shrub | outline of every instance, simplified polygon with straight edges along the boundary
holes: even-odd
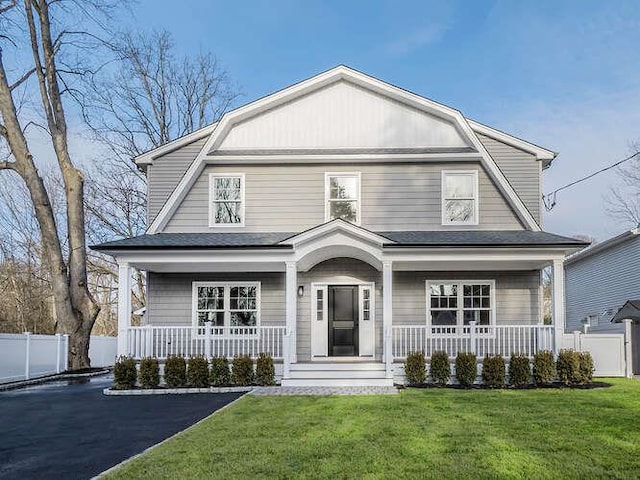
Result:
[[[497,388],[501,387],[504,385],[506,377],[506,367],[504,359],[501,355],[486,355],[483,360],[482,372],[481,376],[483,384],[490,387]]]
[[[531,370],[529,358],[527,356],[519,354],[512,354],[509,365],[509,384],[516,386],[528,385],[531,381]]]
[[[440,385],[445,385],[449,380],[451,376],[451,368],[448,354],[443,351],[436,351],[431,355],[430,370],[430,376],[434,382]]]
[[[580,375],[581,379],[581,383],[591,383],[593,378],[594,369],[594,365],[592,357],[589,352],[579,352]]]
[[[136,364],[132,357],[122,356],[116,360],[114,367],[114,389],[131,389],[135,387],[137,375]]]
[[[231,379],[235,385],[244,386],[252,385],[254,377],[253,363],[249,355],[241,355],[235,357],[232,362]]]
[[[552,351],[543,350],[536,353],[533,360],[533,372],[534,382],[538,385],[551,383],[556,376],[556,370]]]
[[[207,360],[202,356],[191,356],[187,363],[187,385],[197,388],[205,388],[209,386],[209,369]]]
[[[185,359],[181,356],[169,356],[165,363],[164,374],[164,378],[167,388],[175,388],[184,387],[186,384],[186,364]]]
[[[157,388],[160,382],[159,363],[156,358],[147,357],[140,360],[139,375],[138,377],[140,386],[144,389],[150,389]]]
[[[273,359],[270,354],[260,353],[256,363],[256,371],[255,375],[257,384],[267,386],[275,384],[275,369]]]
[[[564,349],[559,352],[556,365],[557,374],[561,382],[565,383],[566,385],[574,383],[581,383],[580,360],[580,354],[570,349]]]
[[[405,375],[408,385],[419,385],[424,383],[426,379],[426,361],[424,353],[420,351],[408,353],[405,363]]]
[[[211,362],[210,377],[210,384],[213,386],[225,386],[230,385],[230,373],[228,361],[226,357],[214,357]]]
[[[467,352],[459,352],[456,357],[455,361],[456,377],[458,381],[461,385],[466,387],[470,386],[475,382],[477,375],[477,359],[475,354]]]

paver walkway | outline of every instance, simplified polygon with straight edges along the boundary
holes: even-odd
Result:
[[[287,387],[276,386],[272,387],[257,387],[252,390],[251,395],[272,395],[277,396],[314,395],[379,395],[398,394],[398,388],[389,386],[355,387]]]

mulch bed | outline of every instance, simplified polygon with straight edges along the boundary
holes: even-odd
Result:
[[[521,386],[512,386],[508,385],[498,388],[480,384],[475,384],[467,387],[457,384],[448,384],[444,386],[433,383],[427,383],[418,385],[398,386],[398,388],[437,389],[473,390],[495,390],[499,389],[516,390],[550,389],[577,389],[586,390],[602,388],[608,388],[613,386],[612,384],[599,381],[588,383],[589,384],[567,385],[561,382],[555,382],[548,384],[544,384],[538,385],[532,384]]]

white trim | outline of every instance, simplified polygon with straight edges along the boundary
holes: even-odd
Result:
[[[341,231],[370,242],[380,246],[384,244],[392,244],[396,242],[370,231],[358,225],[346,221],[342,219],[334,219],[288,238],[281,241],[280,244],[293,244],[294,246],[311,241],[337,231]]]
[[[496,184],[526,227],[534,231],[541,231],[540,226],[526,207],[464,117],[459,111],[394,86],[341,65],[335,68],[225,114],[164,205],[147,230],[151,235],[163,229],[203,169],[206,162],[207,154],[221,143],[233,124],[245,120],[252,116],[340,80],[347,80],[362,87],[381,94],[418,109],[426,111],[434,115],[454,122],[462,136],[482,155],[482,162],[489,176]]]
[[[490,284],[490,327],[497,325],[497,315],[496,294],[495,279],[436,279],[438,280],[426,279],[425,285],[426,319],[427,333],[431,327],[431,315],[432,309],[431,304],[430,285],[450,284],[458,286],[457,291],[456,326],[456,332],[452,336],[469,335],[459,331],[465,328],[463,321],[464,302],[463,287],[465,285]],[[447,326],[434,326],[438,328],[447,328]],[[485,326],[477,324],[477,328],[481,328]],[[480,335],[486,336],[488,334],[479,334]],[[495,329],[492,334],[495,335]]]
[[[240,280],[236,281],[226,281],[222,282],[216,281],[192,281],[192,326],[197,331],[199,326],[197,315],[198,287],[224,287],[223,298],[224,324],[224,328],[234,328],[230,322],[231,315],[230,300],[230,289],[233,287],[256,287],[256,326],[247,326],[247,328],[260,327],[261,323],[261,282],[257,281],[245,281]]]
[[[352,164],[401,163],[459,162],[482,161],[483,157],[479,152],[461,153],[391,153],[323,153],[320,148],[317,153],[283,153],[248,155],[239,155],[227,154],[208,157],[203,160],[205,165],[248,165],[257,164],[261,165],[270,164],[308,164],[313,161],[332,164]]]
[[[209,228],[226,227],[245,227],[245,173],[239,173],[213,172],[209,174],[209,222]],[[241,205],[240,211],[241,219],[241,223],[215,223],[215,211],[213,207],[215,199],[213,194],[214,184],[213,180],[216,178],[240,178],[240,183],[241,197],[240,201]]]
[[[479,189],[478,170],[441,170],[441,221],[443,226],[475,225],[479,225]],[[471,175],[473,178],[473,188],[474,190],[472,198],[460,198],[460,200],[474,200],[474,216],[473,221],[450,221],[445,218],[445,203],[447,198],[445,194],[446,177],[449,175]]]
[[[529,153],[535,155],[538,160],[545,160],[552,161],[557,155],[557,153],[506,133],[473,120],[467,118],[467,121],[473,130],[484,135]]]
[[[330,197],[330,177],[352,177],[357,179],[357,191],[355,199],[345,199],[345,201],[357,201],[356,222],[353,224],[360,226],[361,222],[361,212],[362,208],[361,195],[361,172],[357,171],[349,171],[347,172],[325,172],[324,191],[324,202],[325,222],[330,222],[335,219],[330,218],[330,213],[329,202],[332,201]],[[341,199],[332,199],[334,201],[338,201]],[[353,222],[347,222],[345,219],[345,222],[349,223]]]
[[[145,165],[152,164],[154,159],[158,157],[166,154],[172,151],[199,140],[211,134],[216,127],[218,123],[213,123],[158,147],[143,153],[133,158],[134,162],[138,165]]]
[[[310,331],[311,355],[311,361],[328,359],[328,284],[324,283],[318,283],[312,282],[310,286],[311,294],[311,321],[312,323]],[[319,291],[323,291],[322,308],[322,318],[318,320],[317,311],[317,295]]]

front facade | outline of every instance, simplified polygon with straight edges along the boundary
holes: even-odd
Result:
[[[269,353],[276,359],[283,385],[389,385],[403,377],[402,362],[409,352],[446,350],[452,358],[460,350],[508,355],[515,352],[531,355],[540,349],[555,349],[564,328],[563,258],[583,245],[578,241],[544,232],[541,228],[541,174],[556,156],[553,152],[469,120],[457,111],[345,67],[340,66],[226,114],[219,122],[135,159],[146,172],[149,184],[149,228],[146,235],[94,247],[115,256],[120,266],[119,327],[120,354],[165,356],[176,353],[212,356]],[[130,274],[133,267],[148,271],[146,326],[130,327]],[[553,266],[553,325],[542,325],[541,268]]]

